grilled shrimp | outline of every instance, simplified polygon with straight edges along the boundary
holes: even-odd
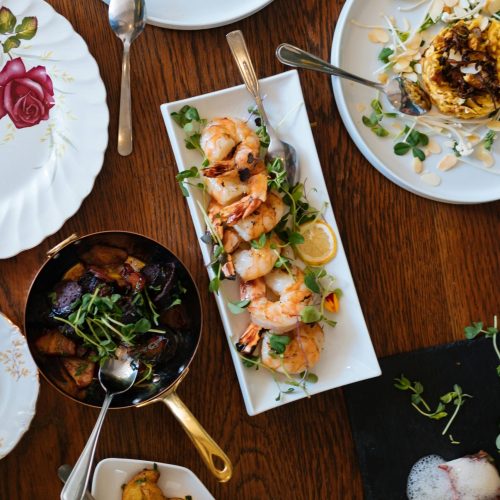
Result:
[[[264,277],[240,284],[240,294],[242,300],[251,300],[247,308],[251,316],[252,323],[275,333],[283,333],[291,330],[298,323],[300,314],[303,308],[309,303],[312,293],[305,285],[303,272],[297,268],[293,268],[291,273],[277,268]],[[274,292],[279,298],[275,301],[268,299],[267,294],[268,289]]]
[[[279,372],[291,374],[298,374],[310,369],[318,362],[324,342],[324,333],[322,328],[318,323],[314,324],[305,324],[301,323],[296,329],[285,334],[290,337],[290,341],[285,350],[282,356],[278,356],[272,351],[269,338],[272,334],[267,332],[262,336],[261,359],[263,364]]]
[[[278,248],[272,249],[271,245],[279,243],[276,238],[270,238],[262,248],[256,248],[240,249],[235,252],[232,257],[235,270],[243,281],[250,281],[266,275],[273,269],[279,255]]]
[[[219,163],[221,170],[230,171],[235,168],[238,170],[246,169],[250,169],[261,163],[259,159],[260,141],[255,132],[249,128],[247,124],[240,120],[231,118],[216,118],[208,123],[203,130],[200,139],[200,144],[210,164],[216,168]]]
[[[245,218],[241,219],[235,224],[232,227],[242,240],[249,241],[259,238],[262,234],[271,231],[279,222],[285,213],[286,207],[284,203],[280,197],[270,191],[265,202],[261,204],[255,212]]]
[[[217,201],[220,205],[224,206],[234,202],[247,193],[247,187],[246,183],[242,182],[239,176],[236,174],[231,176],[215,177],[214,178],[203,176],[203,181],[209,195]],[[202,174],[205,169],[202,169]]]

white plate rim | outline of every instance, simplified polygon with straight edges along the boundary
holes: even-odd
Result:
[[[103,166],[105,153],[107,149],[109,138],[109,109],[107,105],[107,91],[101,76],[99,67],[86,42],[81,35],[77,33],[70,21],[63,16],[48,3],[44,0],[28,0],[33,4],[39,4],[52,13],[52,22],[60,22],[66,24],[71,31],[71,35],[81,46],[85,47],[85,53],[80,58],[84,58],[87,64],[92,67],[95,72],[95,79],[90,82],[96,85],[102,98],[99,103],[98,116],[102,117],[102,122],[93,122],[94,134],[98,133],[103,143],[102,150],[93,149],[93,153],[97,158],[94,164],[88,167],[87,188],[80,191],[74,206],[60,206],[60,212],[57,221],[38,219],[36,229],[29,232],[29,236],[22,242],[20,236],[17,246],[10,246],[8,250],[0,248],[0,259],[5,259],[13,257],[21,252],[33,248],[38,245],[46,238],[60,230],[67,220],[77,213],[85,199],[92,191],[95,181]]]
[[[22,369],[28,370],[24,374],[19,374],[19,378],[12,383],[12,387],[25,384],[19,381],[22,379],[27,384],[23,391],[29,387],[30,392],[16,395],[16,397],[9,400],[9,406],[18,406],[18,408],[10,411],[20,412],[28,418],[18,419],[11,422],[7,422],[1,417],[1,431],[7,428],[9,434],[9,439],[7,444],[3,444],[1,439],[0,440],[0,460],[9,454],[15,447],[29,428],[36,411],[36,405],[40,387],[38,370],[29,350],[26,339],[17,326],[4,314],[0,311],[0,322],[2,325],[0,328],[0,348],[2,348],[2,343],[6,344],[5,351],[0,352],[0,371],[7,380],[12,380],[13,375],[4,370],[4,365],[1,360],[5,358],[7,349],[11,350],[15,350],[16,359],[22,359]],[[1,331],[4,327],[8,334],[8,338],[3,336]],[[0,431],[0,438],[6,439],[5,437]]]
[[[239,13],[233,16],[226,17],[222,17],[218,20],[205,24],[199,24],[188,21],[183,22],[176,20],[149,15],[147,9],[147,3],[146,8],[147,23],[154,26],[170,29],[187,30],[198,30],[214,28],[224,26],[239,21],[252,15],[261,10],[272,2],[274,0],[260,0],[260,3],[256,4],[250,9],[246,10],[242,9]],[[109,4],[109,0],[103,0],[104,2]]]
[[[231,337],[231,328],[229,316],[225,310],[225,304],[221,294],[217,294],[215,298],[219,311],[219,315],[223,324],[226,337],[244,401],[247,413],[252,416],[301,399],[308,396],[301,394],[295,394],[293,399],[277,402],[268,402],[257,409],[253,401],[247,384],[245,380],[244,368],[232,344]],[[360,332],[363,336],[363,345],[367,349],[370,360],[370,366],[364,366],[366,373],[361,377],[355,376],[347,381],[318,390],[311,389],[310,394],[312,395],[352,383],[378,376],[381,374],[380,368],[362,311],[348,262],[346,263],[348,279],[354,290],[354,302],[352,306],[358,310],[361,317],[359,326]],[[186,104],[195,105],[196,102],[245,89],[244,84],[233,87],[164,104],[160,107],[162,112],[179,171],[183,170],[181,153],[176,143],[172,139],[175,135],[173,120],[170,117],[169,112],[178,109]],[[302,91],[297,70],[291,70],[259,80],[262,85],[268,82],[278,82],[282,79],[293,79],[298,86],[304,107]],[[190,196],[187,201],[196,234],[201,234],[204,229],[203,225],[199,219],[193,215],[197,210],[194,198]],[[314,148],[309,159],[318,165],[320,169],[319,173],[324,183],[324,179],[311,130],[309,125],[307,129],[310,135]],[[329,222],[338,236],[338,229],[330,202],[330,206],[327,210],[328,215],[331,216]],[[342,242],[339,235],[337,256],[342,254],[347,261]],[[199,243],[205,263],[210,261],[206,248]]]
[[[477,200],[464,200],[459,197],[448,196],[448,197],[435,196],[423,187],[419,189],[393,173],[375,153],[370,149],[361,136],[347,107],[344,90],[347,81],[331,76],[333,90],[337,106],[342,120],[351,138],[367,161],[388,179],[400,187],[418,196],[434,201],[452,204],[460,204],[467,205],[494,202],[500,199],[500,192],[496,197]],[[336,66],[340,66],[340,57],[342,46],[342,39],[344,31],[348,26],[350,10],[357,0],[346,0],[335,27],[332,44],[330,59],[332,64]]]

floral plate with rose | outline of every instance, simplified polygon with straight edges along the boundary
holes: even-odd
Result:
[[[2,180],[0,184],[0,258],[7,258],[36,245],[63,225],[64,221],[74,214],[93,187],[94,181],[102,166],[104,153],[107,145],[109,115],[106,103],[106,92],[96,63],[83,40],[73,29],[69,22],[43,0],[4,0],[0,9],[0,173]]]

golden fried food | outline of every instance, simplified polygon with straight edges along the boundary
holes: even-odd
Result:
[[[157,469],[144,469],[144,470],[135,475],[125,486],[123,489],[122,500],[168,500],[166,496],[165,497],[157,484],[160,474]]]
[[[478,18],[471,21],[460,21],[453,25],[445,28],[436,36],[425,53],[422,62],[422,73],[424,85],[433,102],[442,113],[464,119],[483,118],[500,108],[500,22],[492,18],[487,24],[486,18]]]

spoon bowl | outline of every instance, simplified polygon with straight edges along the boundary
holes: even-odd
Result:
[[[126,349],[119,347],[115,353],[116,358],[108,358],[100,367],[98,375],[99,380],[106,394],[98,419],[84,449],[67,480],[67,481],[61,493],[61,500],[84,500],[93,460],[98,439],[103,422],[108,409],[114,396],[124,392],[131,388],[136,379],[138,371],[138,363],[130,357]]]
[[[335,76],[351,80],[366,86],[372,87],[385,94],[393,107],[401,113],[413,116],[420,116],[430,111],[432,104],[428,96],[422,88],[416,83],[402,76],[391,79],[385,85],[365,79],[347,72],[330,64],[316,56],[290,44],[284,43],[279,45],[276,51],[277,58],[284,64],[295,67],[323,72]]]
[[[132,127],[131,102],[130,85],[130,47],[133,41],[143,32],[146,22],[146,17],[145,4],[144,0],[110,0],[108,15],[111,28],[119,39],[123,42],[122,76],[121,85],[118,141],[118,151],[120,155],[125,156],[129,155],[133,150]]]
[[[279,139],[279,138],[269,121],[263,105],[260,90],[259,82],[248,51],[245,40],[241,31],[237,30],[227,34],[226,37],[233,56],[238,66],[240,73],[249,92],[255,100],[259,113],[270,139],[269,146],[267,152],[267,160],[271,163],[279,159],[287,173],[287,180],[291,187],[299,181],[299,167],[295,148],[291,145]]]

